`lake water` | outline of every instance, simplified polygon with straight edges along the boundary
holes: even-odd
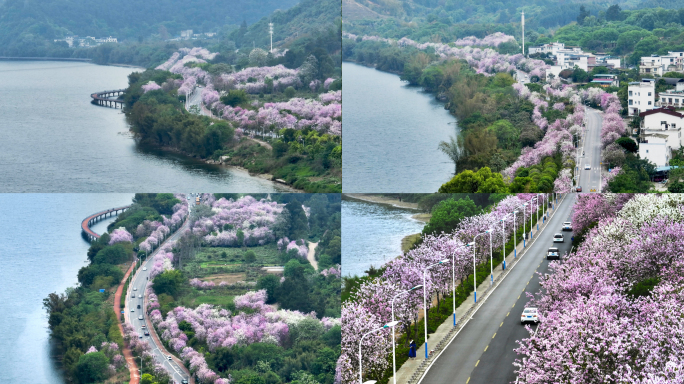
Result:
[[[421,232],[425,223],[411,218],[419,211],[393,207],[385,204],[378,204],[345,198],[342,202],[342,276],[362,276],[371,265],[377,268],[401,254],[401,241],[405,236]]]
[[[133,194],[0,194],[0,205],[2,212],[0,223],[0,280],[2,284],[0,295],[0,370],[3,381],[10,383],[25,383],[62,384],[64,380],[58,366],[51,356],[52,350],[49,340],[49,332],[46,313],[42,306],[42,301],[50,292],[62,293],[68,287],[77,285],[77,271],[86,264],[89,245],[81,236],[80,224],[84,218],[101,210],[130,204]],[[107,226],[115,217],[96,223],[92,228],[98,233],[104,233]]]
[[[440,141],[446,141],[457,132],[456,120],[434,96],[417,87],[410,86],[400,80],[399,76],[352,63],[344,62],[342,66],[343,72],[343,118],[344,122],[343,149],[343,169],[344,175],[343,192],[360,193],[436,192],[441,185],[453,177],[454,166],[450,159],[437,148]]]
[[[269,181],[250,176],[245,171],[208,164],[183,156],[137,145],[133,139],[121,110],[92,105],[90,95],[97,91],[126,88],[128,74],[139,69],[98,65],[86,63],[31,61],[0,61],[0,185],[0,192],[154,192],[162,190],[178,190],[188,192],[186,188],[216,192],[272,192],[284,189]]]

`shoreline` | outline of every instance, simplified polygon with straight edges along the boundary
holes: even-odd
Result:
[[[197,158],[173,147],[153,146],[151,147],[156,148],[165,152],[170,152],[178,154],[190,159],[196,160],[208,165],[213,165],[228,169],[235,170],[239,172],[248,174],[249,176],[262,179],[270,182],[274,185],[279,186],[287,190],[281,193],[307,193],[303,190],[300,190],[288,184],[285,184],[272,180],[273,175],[269,174],[253,173],[249,172],[246,168],[239,166],[227,164],[213,160]],[[129,133],[134,134],[129,129]]]
[[[143,70],[146,70],[147,68],[136,65],[129,64],[111,63],[103,64],[95,63],[92,59],[84,58],[71,58],[49,57],[11,57],[1,56],[0,61],[49,61],[72,62],[76,62],[89,63],[95,65],[109,66],[131,68]]]

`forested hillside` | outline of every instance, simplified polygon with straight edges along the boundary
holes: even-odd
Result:
[[[30,55],[45,56],[44,51],[54,49],[53,40],[72,35],[100,37],[113,36],[124,42],[138,42],[152,40],[160,41],[178,35],[181,30],[192,29],[195,33],[204,32],[228,32],[244,22],[251,24],[270,14],[277,9],[288,9],[297,4],[299,0],[232,0],[228,2],[217,0],[201,1],[161,0],[152,2],[121,0],[104,1],[70,0],[9,0],[0,3],[0,55],[9,56]]]

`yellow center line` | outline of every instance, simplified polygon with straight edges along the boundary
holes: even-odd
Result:
[[[475,365],[475,367],[477,367],[479,363],[480,360],[478,360]]]
[[[468,384],[468,383],[470,379],[470,377],[469,377],[466,382],[466,384]]]
[[[496,335],[496,334],[495,332],[492,338],[493,339]]]
[[[509,311],[506,316],[507,318],[509,316],[510,312],[511,311]]]
[[[487,345],[484,350],[486,353],[487,348],[488,350],[488,345]]]
[[[518,299],[520,299],[521,294],[520,296],[519,294]]]
[[[502,327],[503,323],[504,322],[501,322],[500,327]]]

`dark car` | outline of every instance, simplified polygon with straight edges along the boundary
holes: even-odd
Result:
[[[144,334],[145,336],[149,336],[150,335],[148,331],[145,331]]]
[[[140,303],[139,305],[138,303],[137,308],[140,309],[141,307]]]
[[[577,186],[576,188],[576,192],[582,192],[582,188],[581,186]]]
[[[547,252],[547,260],[555,259],[558,260],[560,259],[560,254],[558,248],[552,247],[553,248],[549,248]]]

